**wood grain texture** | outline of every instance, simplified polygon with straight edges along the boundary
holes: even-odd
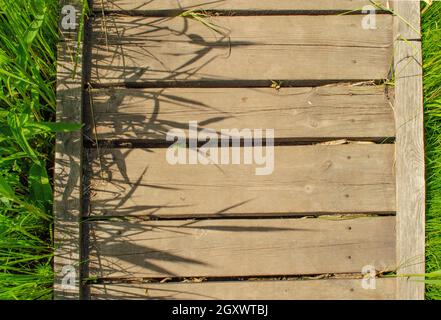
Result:
[[[420,19],[420,0],[391,0],[392,10],[396,15],[394,21],[394,39],[411,40],[421,40]]]
[[[397,133],[396,150],[397,200],[397,257],[400,268],[397,273],[406,275],[413,274],[423,274],[425,270],[425,178],[424,145],[423,106],[421,42],[417,41],[399,41],[395,42],[395,86],[396,90],[395,113]],[[419,278],[399,278],[397,293],[399,299],[424,299],[424,283],[414,281]],[[411,13],[419,15],[419,11],[415,7],[420,4],[412,1],[403,6],[395,7],[402,15]],[[413,11],[404,11],[409,6],[414,7]],[[411,21],[417,21],[418,17],[413,17]]]
[[[395,279],[375,279],[376,288],[367,290],[362,288],[362,279],[303,280],[265,281],[245,281],[190,283],[166,283],[160,284],[154,283],[138,284],[130,283],[91,285],[91,300],[100,300],[124,299],[133,300],[391,300],[395,299]]]
[[[361,80],[383,79],[387,77],[393,57],[392,50],[392,30],[393,20],[391,15],[378,15],[377,20],[377,29],[362,29],[362,15],[332,16],[257,16],[251,17],[237,16],[211,17],[209,21],[217,31],[195,19],[179,17],[169,18],[155,18],[112,15],[106,17],[104,30],[103,21],[97,18],[94,24],[92,67],[92,82],[104,84],[153,81],[157,80],[172,81],[195,80],[195,81],[218,80]]]
[[[92,164],[93,170],[91,215],[125,216],[130,215],[142,215],[160,217],[184,217],[189,216],[208,217],[236,215],[310,214],[329,213],[354,213],[395,212],[395,178],[393,172],[394,145],[354,145],[333,146],[287,146],[275,147],[274,156],[274,172],[269,175],[256,175],[256,169],[265,166],[255,164],[183,165],[170,165],[166,159],[167,149],[117,149],[101,150],[101,164],[96,157]],[[237,148],[219,148],[219,158],[222,151],[230,151],[230,160],[233,152],[240,152],[243,160],[244,150]]]
[[[274,0],[270,1],[240,0],[210,0],[206,1],[200,0],[104,0],[103,2],[99,1],[94,1],[94,9],[99,10],[103,9],[110,10],[144,10],[148,11],[155,10],[197,10],[201,9],[234,10],[351,10],[360,9],[367,5],[371,5],[371,2],[367,0],[316,0],[312,1],[308,0]],[[386,5],[388,1],[380,0],[376,2]]]
[[[56,138],[54,172],[54,245],[55,249],[54,260],[54,298],[58,300],[65,299],[79,299],[80,290],[79,285],[80,241],[81,192],[81,182],[82,135],[80,130],[66,133],[57,133]],[[81,57],[77,66],[77,76],[73,78],[74,70],[74,60],[77,50],[82,50],[82,46],[77,49],[77,31],[64,31],[58,46],[57,85],[57,109],[56,114],[57,122],[82,123],[82,80],[81,76],[82,70]],[[61,1],[62,5],[72,5],[80,11],[82,1],[76,0]],[[66,276],[69,271],[73,277],[74,282],[66,281]]]
[[[290,275],[336,273],[360,273],[364,266],[371,265],[380,271],[395,269],[395,217],[376,217],[345,220],[309,219],[253,219],[165,221],[142,221],[138,220],[90,222],[91,232],[89,266],[91,275],[100,278],[182,277],[229,277],[275,275]]]
[[[115,88],[94,90],[92,95],[97,137],[101,139],[141,139],[165,141],[168,130],[177,128],[187,130],[190,121],[197,121],[200,128],[212,129],[218,132],[226,128],[274,128],[276,138],[296,138],[353,137],[357,138],[374,137],[393,137],[395,133],[393,109],[386,94],[384,86],[331,85],[313,88],[283,88],[279,91],[269,88],[178,88],[156,89],[121,89]]]

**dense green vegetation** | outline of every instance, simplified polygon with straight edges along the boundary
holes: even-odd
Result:
[[[427,168],[426,175],[427,192],[426,233],[426,260],[427,272],[433,272],[441,269],[441,2],[435,2],[422,14],[423,50],[424,74],[425,121],[426,149],[426,164]],[[427,299],[441,299],[441,286],[439,285],[427,285]]]
[[[49,122],[54,120],[56,103],[55,92],[56,68],[56,46],[58,39],[58,0],[0,0],[0,188],[0,299],[47,299],[52,297],[52,267],[51,214],[52,192],[49,179],[52,167],[55,126]]]

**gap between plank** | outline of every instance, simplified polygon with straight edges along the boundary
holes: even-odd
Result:
[[[323,15],[360,15],[365,14],[361,9],[353,10],[278,10],[233,10],[217,9],[219,10],[211,9],[173,10],[109,10],[93,9],[93,16],[104,16],[108,15],[115,16],[117,15],[122,16],[131,16],[154,17],[176,17],[188,11],[199,12],[212,16],[274,16],[289,15],[293,16],[302,15],[310,15],[314,16]],[[377,14],[392,14],[388,11],[379,9],[374,12]]]
[[[270,80],[181,80],[151,80],[153,81],[133,82],[97,83],[86,83],[85,87],[93,89],[116,88],[189,88],[269,88],[274,83]],[[334,84],[349,84],[384,85],[388,81],[385,79],[379,79],[368,81],[362,79],[336,80],[338,79],[320,80],[295,80],[271,79],[274,81],[280,81],[283,85],[281,89],[288,87],[316,87]]]
[[[333,213],[325,212],[320,212],[296,214],[282,214],[262,216],[261,214],[252,215],[232,216],[225,217],[221,216],[211,216],[201,217],[187,216],[171,217],[143,216],[93,216],[83,217],[81,221],[82,223],[106,221],[110,220],[119,221],[139,220],[140,221],[189,221],[193,222],[209,220],[239,219],[242,220],[266,220],[283,219],[287,220],[302,219],[323,219],[343,221],[367,217],[373,218],[374,217],[381,217],[396,216],[396,212],[388,211],[382,212],[352,212],[341,213],[337,212]]]
[[[98,278],[85,280],[85,285],[104,284],[118,284],[116,283],[124,284],[129,283],[138,284],[181,283],[192,283],[215,282],[255,282],[267,280],[278,281],[303,281],[310,280],[314,281],[327,280],[363,279],[364,275],[361,273],[325,273],[323,274],[315,274],[309,275],[305,274],[283,275],[254,276],[218,277],[171,277],[133,278]],[[376,279],[383,278],[388,278],[388,275],[394,274],[394,272],[383,272],[379,271],[376,275]],[[198,280],[193,280],[191,279],[200,279]]]
[[[329,146],[335,145],[356,143],[365,144],[371,143],[374,144],[395,144],[395,137],[351,137],[315,138],[313,139],[304,137],[306,138],[275,138],[273,145],[276,146],[302,146],[322,144],[331,145]],[[95,141],[89,137],[88,139],[84,141],[84,148],[89,149],[103,148],[110,149],[119,149],[123,148],[127,149],[146,148],[156,148],[160,149],[169,147],[175,143],[162,140],[129,139],[101,140]],[[207,141],[198,141],[197,144],[198,148],[205,144]],[[245,142],[242,138],[240,141],[240,146],[244,148]],[[263,145],[267,145],[267,140],[263,137],[262,142]],[[255,141],[251,141],[249,146],[254,146]],[[229,143],[229,147],[233,147],[232,144],[233,143],[230,139]],[[186,146],[188,149],[189,141],[187,138]],[[218,147],[221,147],[221,141],[218,141]]]

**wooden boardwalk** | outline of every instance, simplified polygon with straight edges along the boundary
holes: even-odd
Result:
[[[380,1],[373,17],[360,10],[371,2],[367,0],[280,0],[276,1],[228,0],[106,0],[91,3],[93,14],[86,20],[81,59],[77,65],[71,60],[77,45],[78,30],[66,31],[59,50],[58,120],[85,123],[82,132],[58,134],[55,174],[55,240],[57,248],[55,260],[55,299],[424,299],[424,284],[406,276],[386,277],[394,273],[404,275],[424,273],[424,161],[421,54],[419,27],[419,1]],[[226,162],[198,164],[170,164],[167,155],[183,152],[188,159],[198,159],[202,150],[191,147],[192,123],[198,123],[198,132],[246,138],[246,129],[272,129],[275,136],[263,140],[264,147],[274,140],[274,163],[269,175],[256,175],[258,164],[246,163],[245,154],[256,155],[260,143],[250,146],[219,143],[218,151]],[[186,136],[186,145],[172,149],[166,135],[177,130]],[[375,274],[374,280],[363,279],[368,268]],[[79,0],[65,0],[61,3],[80,7]],[[204,159],[214,159],[215,155],[206,153]],[[71,77],[74,68],[79,76]]]

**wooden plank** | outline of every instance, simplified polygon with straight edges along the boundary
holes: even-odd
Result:
[[[391,0],[392,10],[396,16],[394,20],[394,35],[395,39],[410,40],[421,40],[420,21],[420,0]]]
[[[57,133],[56,138],[54,172],[54,245],[55,249],[54,260],[54,299],[79,299],[80,295],[79,279],[80,245],[81,188],[82,131],[75,131],[66,133]],[[76,70],[78,76],[74,77],[74,60],[77,50],[82,51],[82,46],[77,49],[77,30],[64,30],[61,41],[58,46],[57,83],[57,109],[56,114],[57,122],[82,123],[82,81],[81,76],[82,70],[81,55]],[[72,5],[81,12],[81,0],[62,0],[61,6]]]
[[[395,86],[396,90],[395,111],[397,133],[396,148],[397,206],[397,257],[399,265],[398,274],[406,275],[413,274],[423,274],[425,270],[425,180],[424,147],[423,102],[422,79],[422,66],[421,45],[420,41],[403,41],[397,40],[395,44]],[[415,281],[420,278],[399,278],[397,293],[399,299],[424,299],[424,283]],[[395,7],[398,14],[409,17],[411,21],[419,21],[419,2],[413,1],[406,1]]]
[[[144,139],[165,141],[167,132],[175,128],[187,130],[190,121],[197,121],[201,129],[208,128],[218,131],[227,128],[275,128],[275,138],[296,138],[353,137],[357,138],[374,137],[381,139],[395,136],[393,109],[390,103],[384,86],[331,85],[313,88],[283,88],[279,91],[269,88],[179,88],[157,89],[121,89],[115,88],[94,90],[92,94],[97,138],[102,139]]]
[[[101,31],[104,22],[97,18],[94,24],[92,67],[92,82],[101,84],[163,80],[193,80],[198,81],[217,80],[362,80],[383,79],[387,77],[392,59],[392,30],[393,20],[391,15],[377,15],[377,29],[363,29],[362,24],[363,15],[331,16],[233,16],[213,17],[209,20],[219,32],[196,20],[182,17],[168,18],[156,18],[113,15],[106,16],[105,31]]]
[[[241,0],[210,0],[206,1],[200,0],[104,0],[104,2],[98,1],[94,1],[94,9],[99,10],[103,9],[110,10],[144,10],[148,11],[159,10],[197,10],[201,9],[234,10],[349,10],[362,9],[364,6],[373,4],[368,0],[316,0],[312,1],[306,0],[273,0],[269,1]],[[375,1],[387,6],[387,1],[383,0]]]
[[[394,145],[353,144],[336,146],[286,146],[274,147],[274,171],[269,175],[256,175],[256,169],[266,165],[246,164],[176,165],[169,164],[166,159],[167,149],[119,149],[101,150],[101,162],[96,157],[93,163],[92,194],[91,215],[125,216],[132,215],[145,215],[159,217],[184,217],[193,216],[206,217],[240,215],[308,214],[331,213],[350,213],[395,212],[395,178],[393,173]],[[230,159],[233,152],[240,152],[243,160],[244,150],[237,148],[219,148],[218,153],[220,159],[222,152],[230,151]],[[195,150],[182,150],[195,154]]]
[[[154,283],[138,284],[130,283],[91,285],[91,300],[129,299],[140,300],[144,299],[149,300],[391,300],[395,299],[395,279],[385,278],[383,279],[375,279],[376,289],[363,289],[361,279],[302,280],[268,281],[245,281],[190,283],[168,283],[160,284]]]
[[[376,217],[345,220],[311,219],[252,219],[165,221],[142,221],[136,220],[90,222],[91,232],[89,266],[91,276],[102,278],[183,277],[227,277],[340,273],[361,273],[364,266],[371,265],[380,271],[395,269],[395,217]]]

